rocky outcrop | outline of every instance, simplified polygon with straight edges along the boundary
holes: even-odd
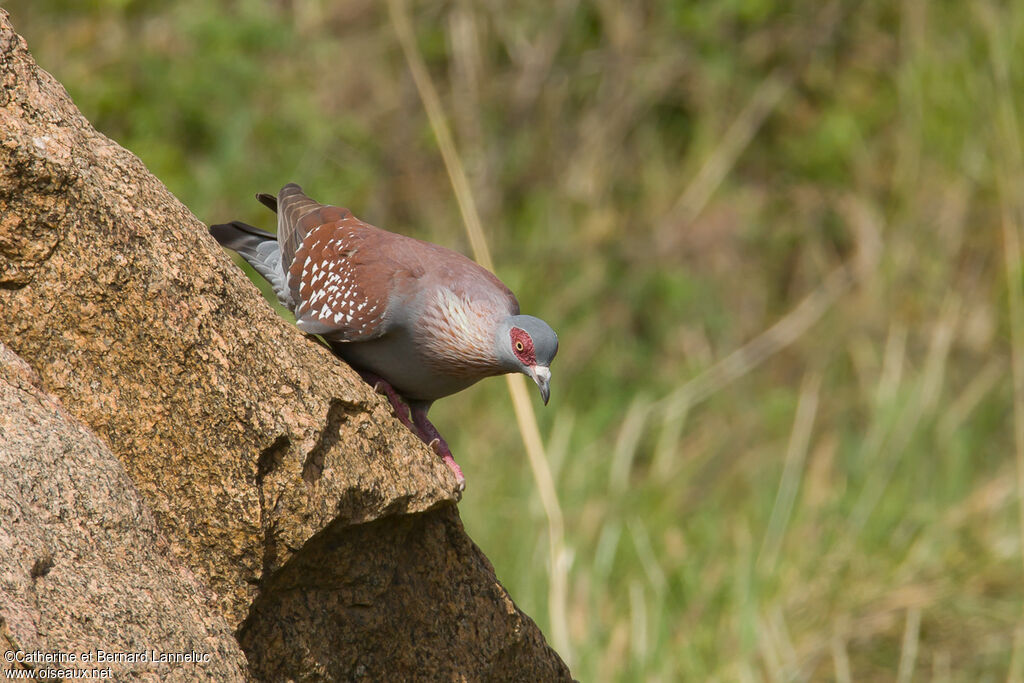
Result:
[[[0,573],[0,652],[0,668],[107,670],[120,680],[155,675],[167,680],[245,681],[246,660],[226,621],[211,608],[215,596],[171,555],[152,515],[120,463],[103,442],[40,389],[31,368],[0,343]],[[145,653],[143,661],[110,663],[102,653]],[[203,661],[167,664],[156,660],[180,653],[194,653]],[[75,661],[45,662],[44,655],[75,655]]]
[[[531,621],[514,606],[457,520],[455,481],[444,464],[391,417],[388,407],[348,367],[279,318],[191,213],[131,154],[94,130],[73,105],[61,85],[34,64],[26,46],[0,10],[0,339],[34,368],[44,389],[101,439],[122,464],[174,559],[212,592],[211,614],[237,629],[255,678],[385,678],[482,679],[517,671],[545,671],[552,680],[569,674]],[[301,653],[277,638],[313,638]]]

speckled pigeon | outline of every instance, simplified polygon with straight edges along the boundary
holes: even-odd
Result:
[[[549,397],[550,365],[557,352],[558,339],[551,327],[539,318],[520,314],[516,296],[494,275],[461,254],[433,244],[380,229],[363,222],[345,208],[321,204],[306,196],[297,184],[287,184],[276,197],[259,193],[256,198],[278,214],[277,236],[238,221],[211,226],[210,232],[220,244],[237,252],[269,282],[281,303],[294,313],[300,330],[321,336],[337,354],[357,370],[366,381],[388,397],[397,417],[448,463],[462,491],[465,479],[444,439],[426,417],[434,400],[458,392],[484,377],[520,371],[535,381],[546,405]]]

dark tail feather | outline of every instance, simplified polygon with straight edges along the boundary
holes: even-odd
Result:
[[[282,304],[291,308],[291,297],[287,285],[287,279],[281,264],[281,254],[275,235],[239,221],[233,221],[225,224],[212,225],[209,229],[211,234],[221,245],[238,253],[262,276],[270,283]]]
[[[277,197],[273,195],[265,193],[257,193],[256,197],[258,201],[277,214],[278,206]]]
[[[265,231],[240,221],[233,221],[229,223],[210,226],[209,230],[211,234],[222,246],[242,253],[243,248],[262,241],[272,240],[276,241],[276,235]]]

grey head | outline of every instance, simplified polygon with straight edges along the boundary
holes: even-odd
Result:
[[[502,368],[509,372],[518,372],[526,375],[535,381],[539,388],[543,400],[546,406],[550,393],[550,365],[558,350],[558,339],[553,329],[541,319],[527,315],[516,315],[507,317],[499,326],[497,337],[497,352]]]

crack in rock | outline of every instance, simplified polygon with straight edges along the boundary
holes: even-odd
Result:
[[[322,476],[326,454],[340,441],[340,427],[347,419],[352,409],[351,405],[337,398],[332,398],[328,410],[325,427],[321,432],[316,443],[308,453],[303,463],[302,478],[310,486],[314,485]]]

